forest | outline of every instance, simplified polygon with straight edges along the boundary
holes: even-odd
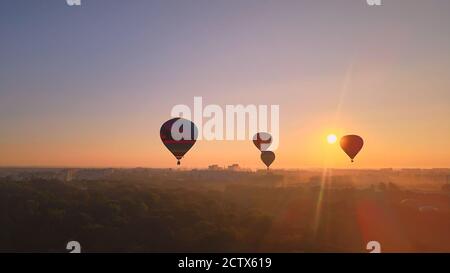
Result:
[[[360,187],[344,183],[340,186],[320,185],[310,182],[287,185],[247,182],[229,183],[203,180],[199,181],[187,171],[182,182],[165,177],[134,180],[132,176],[113,179],[84,180],[67,182],[54,179],[31,178],[25,181],[16,181],[7,177],[0,178],[0,252],[66,252],[66,243],[73,240],[80,242],[83,252],[367,252],[366,243],[373,240],[379,241],[386,252],[450,252],[450,192],[446,184],[437,192],[423,192],[407,189],[393,183],[381,183]]]

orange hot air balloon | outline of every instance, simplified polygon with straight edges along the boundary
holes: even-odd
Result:
[[[163,143],[170,152],[176,157],[177,161],[177,165],[180,165],[180,161],[183,157],[192,147],[195,143],[198,135],[198,130],[195,124],[188,120],[180,118],[173,118],[163,124],[160,130],[160,137]],[[175,133],[176,135],[171,134]]]
[[[346,154],[350,157],[352,163],[353,161],[354,163],[354,159],[358,153],[359,153],[362,148],[364,144],[364,141],[360,136],[356,135],[347,135],[343,137],[342,137],[340,141],[340,145]]]
[[[268,170],[270,166],[274,161],[275,159],[275,153],[271,151],[262,151],[261,154],[261,159],[263,162],[267,167]]]
[[[254,145],[261,151],[266,151],[270,146],[272,142],[272,137],[269,133],[263,132],[261,132],[254,135],[253,140]]]

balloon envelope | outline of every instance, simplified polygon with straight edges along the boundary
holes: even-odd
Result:
[[[265,165],[266,165],[268,169],[272,163],[273,163],[275,159],[275,155],[274,152],[270,151],[262,151],[261,155],[261,159]]]
[[[272,137],[269,133],[263,132],[261,132],[254,135],[253,140],[254,145],[261,151],[267,151],[267,150],[270,146],[272,142]]]
[[[340,145],[341,147],[344,151],[350,158],[352,162],[356,156],[360,151],[363,147],[364,143],[363,139],[359,136],[355,135],[347,135],[343,137],[342,137],[340,141]]]
[[[198,135],[198,130],[194,123],[188,120],[180,118],[174,118],[167,121],[161,126],[160,133],[160,137],[163,143],[166,147],[178,160],[177,164],[180,165],[180,161],[183,157],[192,147],[195,143]]]

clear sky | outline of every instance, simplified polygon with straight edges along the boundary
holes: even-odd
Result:
[[[159,126],[170,117],[171,108],[178,103],[193,106],[193,96],[202,96],[205,104],[280,104],[280,143],[274,168],[334,167],[450,167],[450,0],[383,0],[383,7],[369,7],[364,0],[160,0],[82,0],[82,7],[68,7],[64,0],[31,1],[27,0],[2,0],[0,8],[0,166],[52,166],[173,167],[176,161],[160,142]],[[238,163],[246,167],[262,167],[257,150],[250,141],[200,141],[185,157],[182,164],[186,167],[205,167],[213,162],[222,165]],[[325,137],[330,134],[359,134],[365,138],[365,146],[352,166],[337,144],[329,145]]]

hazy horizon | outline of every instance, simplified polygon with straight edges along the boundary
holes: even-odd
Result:
[[[212,164],[207,166],[199,167],[167,166],[169,167],[141,166],[36,166],[22,166],[18,165],[4,166],[0,166],[0,169],[141,169],[170,169],[183,171],[198,170],[208,170],[211,165],[215,165],[219,167],[218,171],[225,170],[233,164],[238,164],[241,171],[242,170],[261,171],[266,171],[268,168],[261,166],[252,168],[240,165],[240,164],[235,162],[230,164],[220,165],[212,163]],[[410,167],[398,167],[394,168],[386,167],[359,167],[349,168],[341,167],[343,168],[335,167],[300,167],[296,168],[270,168],[269,172],[284,171],[304,171],[325,170],[323,169],[332,170],[361,171],[368,170],[382,171],[391,169],[395,171],[398,170],[416,170],[414,169],[423,170],[450,170],[450,167],[432,167],[428,168]]]

